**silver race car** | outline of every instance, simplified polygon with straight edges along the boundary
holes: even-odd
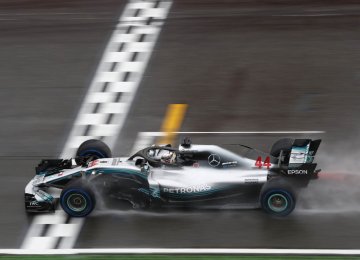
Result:
[[[281,139],[274,143],[269,153],[261,152],[246,146],[241,146],[247,152],[241,155],[215,145],[198,145],[192,144],[190,138],[185,138],[178,148],[174,148],[169,145],[163,146],[151,146],[139,151],[128,158],[112,158],[111,152],[108,146],[100,140],[88,140],[80,146],[74,159],[54,159],[42,160],[36,168],[36,175],[27,185],[25,189],[25,207],[28,212],[48,212],[54,211],[58,203],[68,215],[75,217],[84,217],[91,213],[95,207],[97,200],[109,198],[128,204],[135,208],[181,207],[202,208],[230,208],[250,204],[260,207],[267,213],[277,216],[286,216],[295,209],[297,193],[308,185],[309,181],[316,178],[318,173],[317,166],[313,161],[321,140],[301,139]]]

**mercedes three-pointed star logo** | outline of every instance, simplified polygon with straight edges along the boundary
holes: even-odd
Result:
[[[211,154],[208,158],[208,162],[210,166],[215,167],[217,167],[220,163],[220,156],[216,154]]]

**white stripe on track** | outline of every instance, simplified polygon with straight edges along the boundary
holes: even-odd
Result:
[[[78,146],[85,140],[83,132],[86,127],[90,128],[89,133],[85,136],[94,137],[104,137],[104,141],[112,148],[123,126],[138,87],[141,81],[162,26],[171,6],[172,2],[167,0],[156,1],[146,0],[133,0],[128,2],[110,39],[99,65],[93,81],[90,86],[88,92],[63,151],[61,158],[67,158],[73,156]],[[152,10],[154,9],[161,10],[161,15],[153,16],[146,10]],[[141,18],[140,21],[135,21],[129,22],[133,17],[139,9],[137,18]],[[110,125],[102,135],[104,124]],[[98,105],[98,111],[94,112],[94,108]],[[153,8],[156,4],[158,8]]]
[[[170,133],[177,134],[184,134],[193,135],[191,134],[200,135],[238,135],[257,134],[262,135],[260,134],[268,135],[289,134],[323,134],[327,132],[323,131],[230,131],[228,132],[172,132]],[[168,133],[162,132],[139,132],[136,141],[130,154],[134,154],[138,151],[142,149],[155,143],[155,138],[164,136]]]
[[[272,249],[252,248],[248,249],[246,248],[242,249],[226,248],[88,248],[86,249],[47,249],[43,250],[39,249],[0,249],[0,255],[8,254],[15,255],[64,255],[87,254],[94,254],[98,255],[107,254],[189,254],[198,255],[207,254],[205,255],[214,254],[231,254],[254,255],[339,255],[343,256],[350,255],[360,255],[360,249]]]
[[[327,132],[323,131],[238,131],[240,132],[232,131],[228,131],[226,132],[175,132],[173,133],[182,134],[269,134],[273,135],[278,134],[323,134]]]
[[[138,87],[141,81],[165,19],[172,4],[172,0],[129,0],[110,39],[100,62],[93,80],[90,86],[62,152],[60,158],[70,158],[74,156],[77,148],[84,141],[95,138],[101,139],[113,148],[123,126]],[[23,241],[22,248],[32,250],[58,248],[73,248],[84,221],[83,219],[68,219],[63,210],[58,210],[53,214],[44,214],[35,217]]]
[[[298,135],[307,134],[322,134],[327,133],[324,131],[226,131],[222,132],[170,132],[174,134],[204,135],[238,135],[257,134],[271,135],[288,134],[300,134]],[[141,141],[141,140],[145,140],[148,137],[160,137],[165,135],[168,133],[160,132],[140,132],[138,135],[138,141],[140,145]],[[134,146],[137,147],[137,145]]]

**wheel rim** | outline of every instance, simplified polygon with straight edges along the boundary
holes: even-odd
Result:
[[[281,212],[287,209],[288,205],[288,201],[286,197],[282,194],[276,193],[277,194],[272,194],[268,199],[268,205],[271,210],[275,212]]]
[[[81,194],[77,193],[73,193],[75,194],[70,194],[68,198],[67,199],[67,205],[69,208],[71,210],[75,212],[80,212],[84,210],[86,208],[87,204],[86,198]]]

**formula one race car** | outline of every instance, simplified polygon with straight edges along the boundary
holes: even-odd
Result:
[[[178,149],[167,146],[150,146],[140,151],[128,158],[111,158],[111,152],[106,144],[98,140],[88,140],[79,147],[75,159],[56,159],[42,160],[36,168],[36,175],[27,185],[25,189],[25,207],[28,212],[45,212],[54,211],[58,202],[66,213],[74,217],[84,217],[92,212],[98,199],[109,197],[131,204],[133,208],[166,207],[197,207],[226,208],[243,203],[254,202],[269,214],[277,216],[286,216],[295,209],[297,192],[308,185],[310,180],[316,178],[319,171],[313,161],[321,140],[301,139],[281,139],[274,143],[269,154],[244,146],[251,152],[255,152],[256,156],[252,160],[248,156],[236,154],[219,146],[211,145],[194,145],[189,138],[185,138]]]

